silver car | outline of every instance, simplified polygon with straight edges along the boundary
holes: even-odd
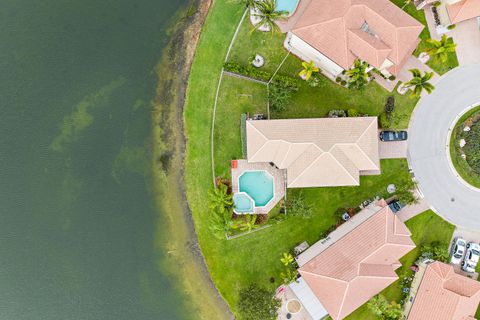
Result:
[[[466,247],[466,243],[464,239],[460,238],[456,238],[452,246],[451,258],[450,262],[455,265],[460,264],[461,261],[465,252]]]

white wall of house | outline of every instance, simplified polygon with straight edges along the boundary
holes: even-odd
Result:
[[[284,42],[284,47],[289,50],[295,55],[306,61],[313,61],[315,65],[327,73],[334,77],[340,74],[344,69],[314,48],[304,41],[289,31],[286,38]]]

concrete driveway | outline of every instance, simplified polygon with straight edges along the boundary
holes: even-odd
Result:
[[[414,111],[410,125],[409,135],[408,160],[420,188],[426,200],[439,215],[456,225],[469,230],[480,230],[480,191],[472,189],[461,181],[451,167],[447,157],[447,151],[446,147],[448,131],[457,115],[461,113],[469,106],[480,103],[480,89],[479,85],[480,73],[480,64],[475,65],[463,66],[451,71],[440,79],[431,95],[424,95]]]
[[[452,37],[454,41],[457,45],[456,51],[460,66],[471,64],[480,64],[480,30],[479,25],[476,19],[471,19],[457,24],[455,29],[452,30],[448,35]]]

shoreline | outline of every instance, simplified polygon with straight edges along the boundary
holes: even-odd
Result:
[[[217,291],[207,267],[205,259],[200,249],[192,215],[187,200],[184,179],[184,162],[186,146],[186,138],[184,130],[183,117],[188,81],[193,60],[202,28],[213,0],[193,0],[191,4],[182,12],[182,16],[172,29],[171,38],[155,70],[158,79],[157,88],[152,114],[152,131],[153,137],[152,148],[153,191],[156,208],[168,227],[167,235],[157,223],[155,238],[155,247],[161,252],[166,252],[166,258],[160,263],[160,267],[179,284],[177,288],[187,296],[190,312],[196,312],[196,319],[224,319],[233,317],[226,303]]]

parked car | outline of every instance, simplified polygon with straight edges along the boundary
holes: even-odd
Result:
[[[451,263],[456,265],[460,264],[466,249],[466,243],[464,239],[460,238],[455,238],[454,242],[452,246],[451,259]]]
[[[406,206],[401,203],[401,202],[397,200],[394,200],[388,204],[389,207],[394,214],[401,210],[401,209]]]
[[[464,271],[471,272],[475,272],[475,269],[480,257],[480,245],[476,243],[468,243],[466,247],[467,247],[466,255],[465,256],[464,263],[462,264],[462,268]]]
[[[407,140],[408,135],[406,131],[381,131],[379,136],[381,141],[389,142],[390,141],[402,141]]]

